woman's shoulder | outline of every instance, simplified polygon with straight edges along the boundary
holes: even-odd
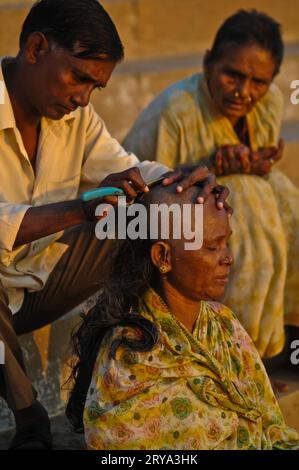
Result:
[[[158,327],[154,322],[152,317],[140,313],[139,315],[134,314],[131,320],[130,315],[124,325],[119,324],[112,327],[107,331],[101,343],[99,355],[108,357],[110,359],[115,359],[126,350],[133,348],[141,352],[145,348],[156,347],[159,342],[160,344],[160,331]]]
[[[140,340],[142,336],[140,329],[136,326],[116,325],[107,331],[107,332],[102,343],[102,347],[107,347],[116,341],[122,340],[125,339],[130,341],[131,340]]]
[[[139,333],[137,329],[125,326],[118,325],[109,329],[106,333],[100,345],[94,367],[93,375],[97,377],[101,377],[105,371],[114,370],[115,368],[119,369],[118,363],[121,366],[123,357],[129,352],[130,353],[131,349],[125,342],[130,342],[138,341]],[[132,356],[135,356],[139,353],[135,352]]]
[[[182,80],[175,83],[165,90],[164,95],[164,103],[165,109],[172,110],[176,112],[180,111],[180,109],[183,109],[187,106],[194,105],[197,109],[198,105],[198,91],[200,87],[200,84],[203,78],[202,74],[197,73]]]
[[[269,88],[267,92],[263,97],[257,104],[257,106],[261,111],[265,111],[275,113],[279,113],[282,111],[284,103],[283,96],[283,95],[280,89],[277,84],[273,83],[272,83]]]

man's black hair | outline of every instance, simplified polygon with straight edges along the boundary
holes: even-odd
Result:
[[[20,48],[22,49],[31,33],[36,32],[41,32],[46,36],[48,40],[56,45],[65,49],[72,55],[79,58],[99,58],[100,55],[105,55],[107,60],[118,62],[122,60],[124,56],[124,50],[116,28],[109,15],[97,0],[39,0],[34,4],[24,22],[20,37]]]
[[[207,59],[206,66],[213,62],[217,61],[223,54],[229,44],[234,44],[237,46],[243,46],[251,44],[255,44],[271,53],[275,66],[274,75],[278,74],[283,57],[284,47],[281,34],[281,27],[279,23],[266,14],[255,10],[239,10],[233,15],[226,19],[218,31],[215,38],[210,54]]]

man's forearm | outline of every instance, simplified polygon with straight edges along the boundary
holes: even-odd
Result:
[[[15,241],[14,248],[31,242],[44,237],[58,232],[76,225],[82,224],[88,221],[84,211],[80,199],[77,200],[62,202],[31,208],[26,212]]]

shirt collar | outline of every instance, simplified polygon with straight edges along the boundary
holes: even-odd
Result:
[[[4,79],[2,69],[2,62],[4,58],[0,58],[0,94],[1,92],[0,101],[0,130],[11,128],[15,128],[16,124],[12,106],[6,85]]]
[[[11,102],[7,88],[5,82],[3,75],[2,66],[2,61],[7,57],[0,57],[0,131],[11,128],[16,128],[16,124],[13,110]],[[47,119],[47,122],[55,125],[55,126],[61,122],[68,121],[74,119],[76,115],[76,111],[66,114],[66,115],[58,121]]]

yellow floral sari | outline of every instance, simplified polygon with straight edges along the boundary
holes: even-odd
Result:
[[[154,323],[160,332],[159,341],[150,352],[136,352],[125,346],[118,346],[115,359],[111,357],[111,345],[122,337],[139,338],[139,333],[130,327],[117,327],[105,337],[98,355],[87,397],[84,414],[85,437],[88,449],[115,450],[143,450],[176,449],[180,450],[221,449],[239,450],[254,449],[286,449],[299,448],[299,434],[286,426],[261,360],[251,340],[231,311],[223,305],[215,302],[201,302],[199,315],[192,334],[174,318],[162,300],[155,291],[149,290],[140,302],[138,313]]]
[[[234,175],[218,178],[219,183],[226,185],[230,190],[230,203],[234,209],[234,215],[231,222],[233,233],[231,244],[235,260],[231,273],[231,279],[226,296],[221,300],[233,310],[253,340],[262,357],[270,357],[280,353],[284,343],[284,323],[299,327],[299,271],[298,267],[299,249],[299,191],[283,173],[273,170],[266,178],[252,175]],[[151,104],[139,117],[124,142],[125,148],[136,153],[140,159],[154,159],[171,167],[187,163],[192,164],[200,162],[208,164],[216,148],[228,144],[239,144],[239,139],[228,119],[217,111],[210,96],[203,75],[196,74],[170,87],[158,97]],[[255,151],[260,147],[277,145],[281,124],[283,104],[281,93],[273,83],[267,94],[260,100],[246,117],[251,149]]]

